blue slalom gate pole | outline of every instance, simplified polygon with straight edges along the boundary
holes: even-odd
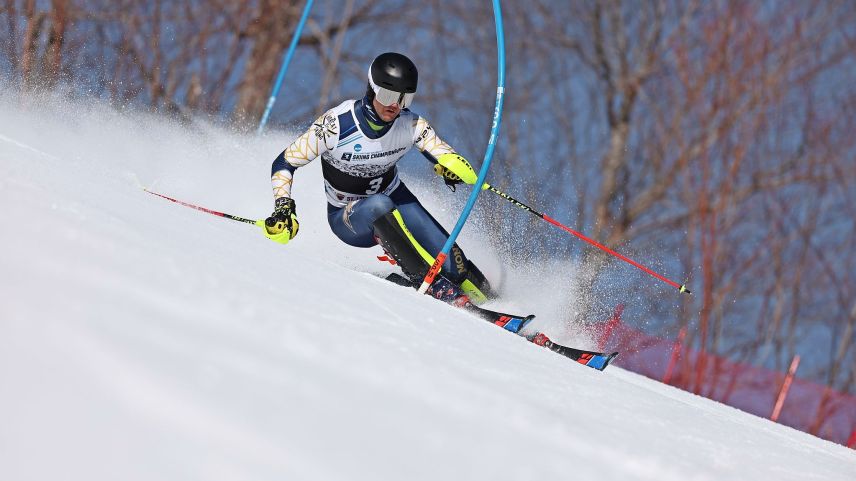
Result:
[[[283,59],[283,63],[274,87],[268,101],[256,134],[261,134],[268,120],[271,111],[284,79],[288,67],[292,58],[301,34],[306,22],[314,0],[307,0],[307,1],[298,25],[295,31],[290,45]]]
[[[493,155],[500,126],[505,86],[505,56],[504,35],[501,8],[499,0],[493,0],[496,30],[498,61],[498,83],[496,95],[496,103],[490,137],[484,159],[475,185],[466,205],[449,237],[429,270],[418,291],[424,294],[440,270],[466,221],[476,201],[479,194],[483,188]]]

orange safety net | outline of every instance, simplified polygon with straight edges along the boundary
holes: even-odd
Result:
[[[621,308],[617,308],[614,318],[602,325],[601,350],[622,352],[613,364],[623,368],[709,398],[764,418],[769,418],[785,378],[787,365],[780,372],[730,360],[720,355],[699,352],[679,343],[677,339],[669,339],[649,335],[620,321]],[[797,371],[784,402],[778,422],[831,441],[856,448],[856,396],[836,391],[827,386],[799,378]]]

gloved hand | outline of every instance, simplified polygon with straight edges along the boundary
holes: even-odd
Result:
[[[452,191],[456,191],[456,185],[464,182],[460,177],[453,172],[442,165],[438,163],[434,165],[434,172],[438,175],[442,177],[445,183]]]
[[[446,184],[454,191],[456,185],[463,182],[471,185],[476,183],[477,179],[477,175],[465,158],[455,153],[447,153],[438,157],[437,163],[434,167],[435,173],[443,178]]]
[[[296,215],[296,205],[294,200],[288,197],[281,197],[276,199],[274,211],[270,217],[266,218],[264,225],[264,232],[265,236],[274,241],[282,244],[286,244],[298,234],[299,226]]]

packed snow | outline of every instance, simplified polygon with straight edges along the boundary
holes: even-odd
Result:
[[[501,480],[589,479],[608,480],[856,480],[855,451],[610,366],[604,373],[577,364],[453,308],[377,277],[395,268],[376,261],[381,250],[345,247],[328,230],[318,161],[297,172],[294,193],[302,229],[287,247],[265,240],[257,227],[212,216],[144,193],[141,186],[219,211],[252,218],[265,217],[271,210],[270,163],[297,132],[271,134],[259,138],[204,124],[182,125],[148,114],[120,112],[96,103],[24,99],[6,93],[0,104],[0,480],[67,480]],[[592,348],[586,335],[555,331],[564,324],[547,321],[568,303],[550,291],[565,281],[548,266],[539,274],[552,280],[529,295],[518,288],[495,308],[533,309],[546,333]],[[500,272],[488,249],[480,249],[479,232],[468,226],[460,243],[493,277]],[[450,228],[457,214],[432,189],[414,179],[412,188]],[[416,158],[401,166],[404,171],[427,168]],[[528,272],[521,284],[537,284],[538,277]]]

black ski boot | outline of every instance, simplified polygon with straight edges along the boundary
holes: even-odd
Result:
[[[401,268],[405,276],[412,285],[419,286],[427,273],[434,259],[412,236],[395,209],[377,219],[373,225],[376,240],[382,247],[388,256],[392,258]],[[462,283],[455,285],[468,297],[475,303],[481,303],[494,296],[489,283],[483,274],[468,260],[464,261],[463,253],[458,246],[454,244],[451,255],[460,274],[466,275]],[[390,279],[397,283],[402,284],[400,280]],[[441,290],[446,285],[438,286],[437,290]]]

